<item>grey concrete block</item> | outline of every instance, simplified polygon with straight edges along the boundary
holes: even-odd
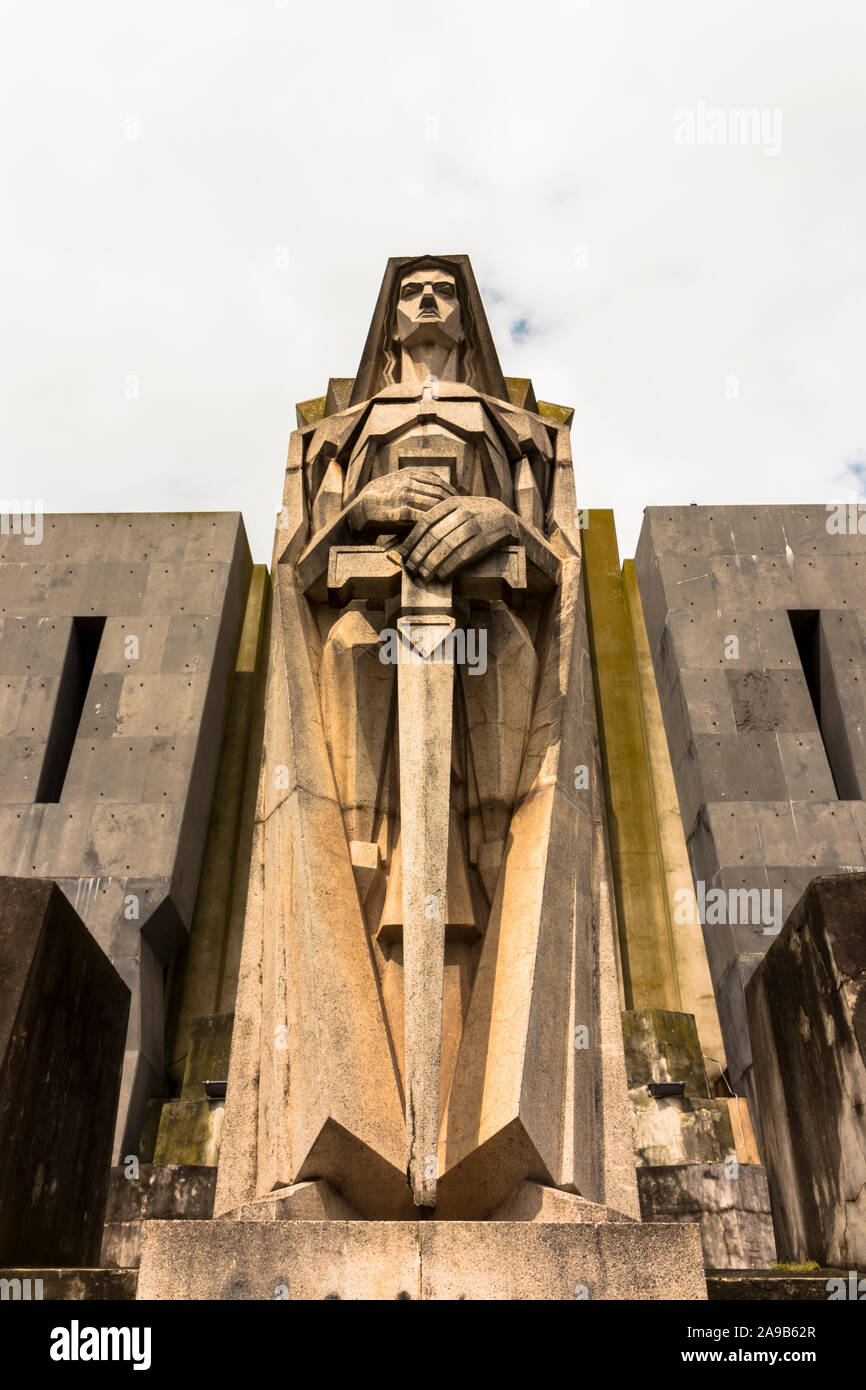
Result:
[[[142,1222],[149,1220],[207,1220],[212,1217],[216,1180],[216,1167],[139,1164],[135,1176],[131,1176],[131,1165],[112,1167],[110,1175],[100,1262],[105,1266],[129,1269],[137,1268],[140,1260]]]
[[[0,877],[0,1218],[0,1264],[94,1264],[98,1258],[124,1042],[130,1001],[128,989],[55,883],[42,880]]]
[[[779,729],[777,739],[784,778],[792,801],[798,802],[812,800],[823,802],[833,801],[836,796],[836,790],[823,741],[817,728],[813,731],[787,732]]]
[[[706,851],[714,872],[719,866],[763,869],[766,861],[758,814],[760,804],[739,801],[732,803],[713,802],[705,805],[701,817],[702,828],[711,841],[711,847]]]
[[[771,1268],[777,1258],[766,1172],[762,1166],[715,1162],[704,1164],[686,1164],[638,1168],[638,1184],[642,1219],[646,1221],[691,1222],[699,1225],[705,1267],[715,1269]]]
[[[683,669],[679,674],[679,687],[689,732],[734,737],[737,732],[728,673],[721,669],[708,668],[704,669]]]
[[[801,672],[752,670],[748,671],[727,669],[726,674],[735,725],[738,733],[806,730],[817,733],[817,724],[811,699],[805,679]]]
[[[857,534],[831,534],[828,523],[833,513],[825,504],[810,505],[787,505],[774,508],[783,526],[786,540],[793,554],[799,559],[808,559],[820,555],[836,556],[847,555],[866,557],[866,536]]]
[[[786,609],[781,608],[774,611],[762,612],[755,617],[754,625],[760,657],[760,665],[762,669],[768,671],[781,669],[801,673],[800,659],[790,621]]]
[[[680,812],[687,844],[693,834],[703,805],[707,802],[701,767],[694,742],[690,742],[688,747],[678,759],[672,759]]]
[[[730,965],[716,987],[716,997],[726,1050],[729,1077],[735,1089],[742,1074],[752,1064],[752,1051],[745,997],[745,985],[761,959],[761,955],[756,951],[749,956],[741,954]]]
[[[780,1258],[794,1261],[815,1260],[824,1265],[858,1266],[866,1263],[866,1069],[866,873],[816,878],[786,923],[783,932],[754,971],[745,988],[754,1059],[754,1076],[760,1104],[762,1133]]]
[[[706,801],[758,801],[781,800],[785,798],[785,784],[778,744],[772,734],[743,730],[736,736],[715,737],[707,734],[695,734],[693,741]]]

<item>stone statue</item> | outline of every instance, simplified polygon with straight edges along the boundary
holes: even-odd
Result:
[[[637,1215],[598,773],[595,719],[566,411],[536,403],[529,382],[505,383],[467,257],[427,256],[389,261],[357,377],[327,398],[292,437],[274,563],[271,645],[255,860],[251,877],[216,1210],[237,1213],[279,1195],[282,1216],[303,1215],[314,1183],[323,1214],[397,1219],[425,1210],[441,1218],[484,1218],[519,1201],[527,1183]]]

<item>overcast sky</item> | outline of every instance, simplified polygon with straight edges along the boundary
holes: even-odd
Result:
[[[866,471],[864,364],[866,193],[866,8],[861,0],[541,0],[537,3],[297,3],[293,0],[4,3],[0,58],[2,124],[0,497],[41,498],[47,511],[242,509],[256,560],[268,560],[295,401],[323,393],[329,376],[354,376],[387,255],[467,251],[473,260],[506,374],[532,377],[538,397],[575,406],[573,437],[580,504],[615,507],[622,555],[632,555],[645,504],[821,501],[849,496]],[[728,112],[761,113],[747,140]]]

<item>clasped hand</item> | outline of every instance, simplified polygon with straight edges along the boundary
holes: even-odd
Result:
[[[423,469],[406,469],[379,477],[366,485],[351,507],[350,520],[353,527],[360,530],[369,525],[398,526],[414,523],[413,529],[397,548],[402,555],[406,570],[426,582],[444,582],[500,545],[518,538],[517,517],[505,504],[493,498],[460,496],[451,485]]]

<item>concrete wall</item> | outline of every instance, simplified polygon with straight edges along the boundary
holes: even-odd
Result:
[[[24,536],[0,535],[0,874],[54,878],[133,992],[115,1152],[133,1152],[148,1098],[163,1089],[163,971],[170,958],[187,937],[193,911],[221,741],[224,712],[239,637],[251,563],[242,521],[238,513],[165,514],[46,515],[40,544],[28,544]],[[70,700],[70,641],[74,619],[103,617],[105,624],[58,801],[38,801],[51,735]],[[131,655],[130,637],[138,638],[138,656]]]
[[[779,890],[783,922],[814,875],[866,866],[866,744],[866,535],[831,532],[833,518],[821,504],[799,506],[646,508],[635,564],[694,877],[709,888]],[[755,917],[746,922],[704,925],[704,936],[723,1029],[730,1076],[736,1089],[754,1101],[744,986],[776,935]],[[819,611],[819,678],[825,739],[821,733],[788,612]],[[840,801],[827,753],[828,746],[843,797]]]

